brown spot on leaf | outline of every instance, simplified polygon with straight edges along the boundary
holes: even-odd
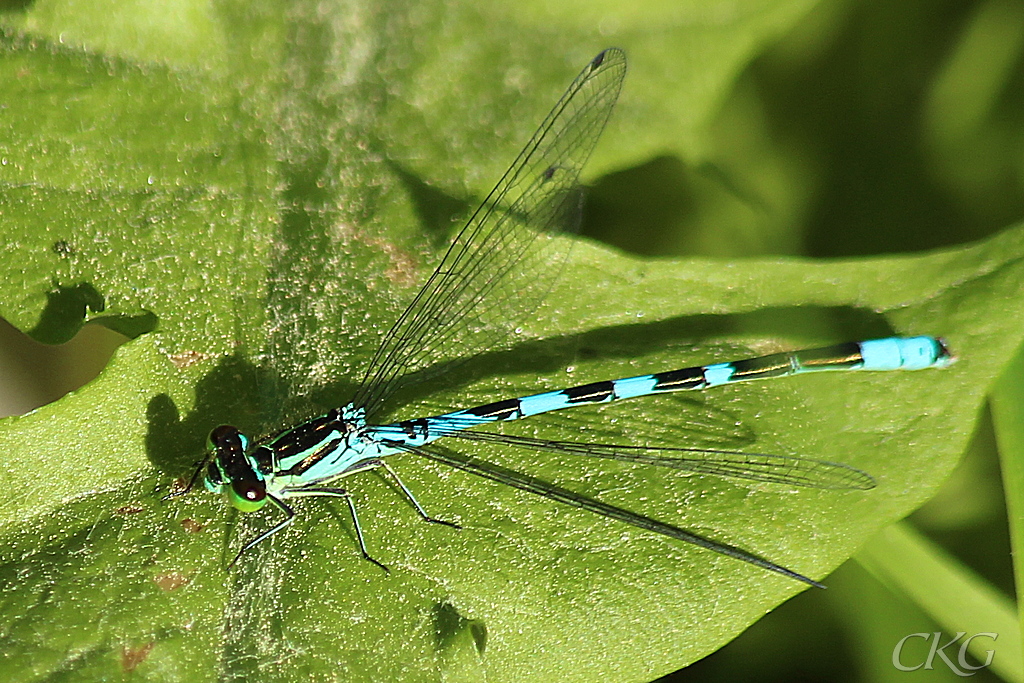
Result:
[[[391,241],[378,237],[367,236],[345,224],[340,224],[337,229],[339,235],[346,240],[357,240],[369,246],[377,248],[387,256],[389,264],[384,271],[384,276],[394,285],[401,287],[410,287],[420,283],[421,279],[416,258],[408,252],[400,248]]]
[[[154,580],[158,587],[167,592],[175,590],[189,583],[191,578],[177,572],[166,572],[166,573],[155,575]]]
[[[176,354],[169,354],[168,357],[178,370],[182,370],[212,357],[211,355],[194,351],[186,351]]]
[[[190,479],[183,476],[178,476],[172,483],[168,495],[173,496],[181,495],[187,490]]]
[[[180,521],[180,523],[185,530],[191,533],[199,533],[204,529],[204,525],[190,518],[185,518]]]
[[[418,283],[419,275],[415,258],[410,254],[400,249],[389,241],[375,238],[367,241],[382,250],[387,256],[390,262],[384,273],[386,278],[393,284],[397,286],[410,287]]]
[[[121,664],[123,672],[132,672],[146,659],[156,643],[152,641],[136,647],[123,646],[121,654]]]

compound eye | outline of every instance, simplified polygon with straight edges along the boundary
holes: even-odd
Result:
[[[247,440],[236,428],[228,425],[222,425],[215,428],[209,435],[208,442],[209,447],[218,452],[244,452],[247,446]]]
[[[265,485],[262,481],[250,480],[235,480],[227,489],[227,496],[232,506],[242,512],[254,512],[263,507],[267,501],[267,494]]]

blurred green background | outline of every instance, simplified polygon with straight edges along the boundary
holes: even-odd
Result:
[[[1022,137],[1024,10],[1019,2],[996,0],[984,2],[819,2],[789,31],[764,49],[740,75],[709,126],[706,160],[694,168],[673,157],[659,157],[642,166],[601,178],[591,197],[592,214],[585,233],[630,251],[651,255],[719,255],[786,254],[833,257],[925,250],[980,239],[1020,219],[1024,210],[1024,141]],[[622,214],[631,216],[630,229],[615,233]]]
[[[635,254],[654,257],[787,255],[820,258],[910,252],[961,244],[990,235],[1024,217],[1024,3],[1002,0],[967,2],[912,0],[897,2],[817,2],[755,55],[701,126],[701,149],[687,158],[663,153],[627,169],[614,170],[596,179],[587,206],[583,235]],[[820,681],[959,680],[948,668],[904,674],[890,665],[893,644],[908,633],[944,630],[908,599],[892,591],[854,559],[829,578],[829,591],[807,591],[774,611],[721,651],[660,681]],[[935,499],[911,517],[914,526],[1008,596],[1014,596],[1013,571],[992,421],[986,412],[963,464]],[[22,0],[0,0],[0,9],[16,14],[32,5]],[[999,680],[985,669],[973,678],[977,681]]]

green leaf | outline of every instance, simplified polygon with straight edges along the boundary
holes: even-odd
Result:
[[[398,5],[223,4],[202,23],[202,48],[170,40],[159,23],[137,23],[134,35],[61,13],[43,1],[6,20],[0,39],[0,87],[6,108],[0,138],[3,317],[50,340],[66,339],[82,322],[67,301],[134,335],[95,382],[29,415],[0,421],[0,581],[3,613],[0,671],[9,680],[139,677],[155,680],[345,680],[646,680],[704,656],[802,587],[761,570],[404,456],[394,464],[431,514],[461,523],[463,531],[423,524],[392,489],[371,474],[351,479],[372,553],[393,569],[388,576],[359,557],[345,509],[318,500],[302,504],[295,525],[247,554],[232,573],[221,570],[240,544],[273,522],[269,514],[242,520],[202,494],[163,502],[169,483],[200,457],[210,427],[230,422],[258,436],[347,400],[371,351],[437,258],[454,216],[485,192],[578,69],[607,42],[625,46],[635,66],[619,112],[595,158],[592,173],[635,165],[656,151],[700,149],[698,130],[759,46],[800,15],[807,3],[749,3],[729,16],[672,3],[618,16],[601,36],[586,12],[559,14],[437,3],[410,13]],[[747,549],[819,578],[838,565],[872,534],[925,501],[957,462],[983,396],[1022,338],[1024,230],[1016,227],[983,244],[935,254],[827,263],[788,259],[644,261],[580,242],[558,288],[510,349],[494,351],[407,398],[396,414],[408,416],[596,380],[892,332],[944,335],[961,360],[951,369],[910,374],[819,375],[722,389],[697,398],[634,401],[518,428],[528,433],[675,439],[695,430],[695,414],[748,430],[712,429],[727,440],[753,434],[757,450],[845,462],[873,473],[880,485],[874,492],[809,491],[737,483],[485,448],[483,456]]]
[[[957,560],[919,534],[908,523],[896,523],[879,533],[857,554],[857,560],[877,578],[897,592],[906,595],[925,610],[950,634],[961,632],[969,634],[996,633],[996,638],[987,637],[969,641],[968,651],[982,662],[986,662],[988,649],[994,651],[990,664],[995,672],[1007,681],[1020,681],[1024,675],[1021,659],[1020,632],[1014,604]]]
[[[998,441],[1000,461],[1010,532],[1010,539],[1014,561],[1014,575],[1016,585],[1024,585],[1024,564],[1020,559],[1024,550],[1024,511],[1020,505],[1024,492],[1024,429],[1019,418],[1024,407],[1021,385],[1021,380],[1024,375],[1024,351],[1020,348],[994,387],[991,398],[993,421]],[[1020,621],[1024,616],[1018,607],[1016,630],[1017,641],[1015,646],[1024,651],[1024,633]]]

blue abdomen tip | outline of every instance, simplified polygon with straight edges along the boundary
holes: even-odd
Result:
[[[896,337],[861,342],[861,353],[864,360],[862,370],[915,370],[946,365],[952,360],[945,346],[937,338],[926,336],[904,338]]]

